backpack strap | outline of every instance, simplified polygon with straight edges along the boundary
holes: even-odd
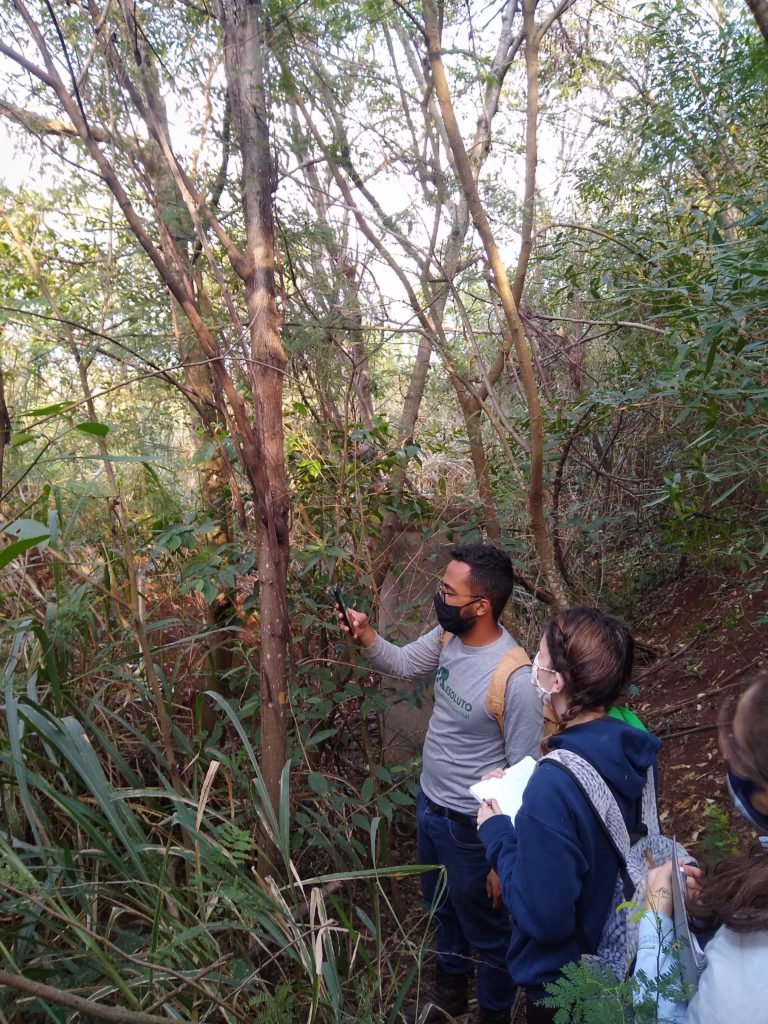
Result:
[[[511,674],[518,669],[532,663],[522,647],[516,646],[505,652],[495,667],[488,685],[485,697],[485,707],[496,721],[504,738],[504,707],[507,682]]]
[[[544,703],[543,706],[543,726],[542,733],[544,740],[556,733],[559,725],[557,716],[551,704]]]
[[[649,767],[647,771],[646,780],[641,799],[641,818],[640,827],[644,830],[644,834],[657,834],[661,831],[657,808],[655,779],[653,767]]]
[[[485,706],[496,722],[504,739],[504,712],[506,689],[509,678],[517,669],[531,664],[531,660],[520,645],[508,650],[501,658],[494,669],[486,691]],[[545,739],[556,731],[558,723],[553,709],[548,705],[543,705],[543,723],[542,734]],[[444,630],[439,635],[439,642],[441,649],[454,634]]]
[[[634,889],[634,885],[628,875],[626,867],[631,845],[631,838],[617,801],[604,779],[587,760],[574,752],[558,748],[551,751],[540,759],[539,764],[546,761],[556,765],[571,777],[583,794],[615,851],[618,858],[625,888],[629,885],[629,899]]]

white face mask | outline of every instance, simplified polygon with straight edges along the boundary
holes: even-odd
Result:
[[[552,696],[550,691],[546,690],[540,681],[539,674],[540,668],[544,673],[555,675],[555,670],[547,669],[540,665],[539,656],[538,651],[532,663],[531,680],[541,698],[543,703],[551,706]]]

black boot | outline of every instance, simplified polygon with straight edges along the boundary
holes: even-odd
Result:
[[[517,986],[512,1006],[504,1010],[491,1010],[478,1005],[478,1024],[510,1024],[515,1019],[523,999],[523,989]]]
[[[511,1008],[503,1010],[492,1010],[479,1006],[478,1024],[510,1024],[511,1020]]]
[[[464,974],[449,974],[436,967],[434,993],[432,1000],[425,995],[419,1002],[405,1006],[401,1011],[401,1017],[406,1024],[445,1024],[450,1019],[468,1011],[468,976]],[[428,1011],[423,1017],[419,1017],[428,1006]]]

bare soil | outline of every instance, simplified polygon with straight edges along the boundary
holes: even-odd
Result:
[[[718,745],[718,716],[723,708],[732,707],[758,671],[768,665],[768,566],[762,565],[741,576],[722,578],[712,576],[678,581],[654,593],[647,602],[646,618],[636,632],[658,655],[657,660],[636,672],[637,695],[630,702],[651,731],[664,741],[660,761],[660,814],[665,833],[674,835],[704,861],[723,852],[723,845],[748,843],[752,837],[749,829],[734,811],[724,784],[725,766]],[[717,808],[726,816],[718,824]]]

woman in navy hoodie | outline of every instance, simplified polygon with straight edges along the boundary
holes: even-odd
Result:
[[[545,760],[538,765],[526,788],[514,825],[493,802],[482,806],[478,815],[478,833],[490,862],[500,876],[504,901],[515,923],[506,961],[513,980],[526,989],[527,1024],[550,1024],[556,1012],[537,1005],[546,984],[557,979],[563,966],[596,949],[611,906],[619,859],[595,813],[575,781],[557,766]],[[632,671],[634,643],[626,627],[613,617],[591,608],[572,608],[559,613],[547,625],[533,664],[532,680],[558,716],[558,731],[542,744],[545,749],[563,748],[578,753],[599,772],[616,798],[630,834],[641,822],[641,797],[648,770],[653,769],[661,742],[649,733],[606,714],[624,690]]]

